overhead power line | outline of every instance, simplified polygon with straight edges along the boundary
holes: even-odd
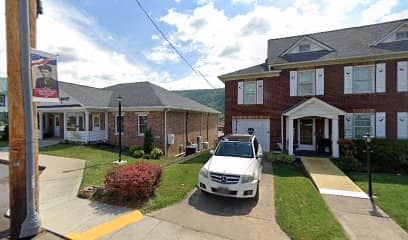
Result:
[[[198,76],[202,78],[214,89],[216,88],[211,84],[211,83],[200,70],[196,69],[183,55],[177,48],[168,38],[166,35],[160,28],[153,19],[148,13],[140,2],[139,0],[135,0],[141,10],[152,24],[162,37],[169,45],[175,52]]]

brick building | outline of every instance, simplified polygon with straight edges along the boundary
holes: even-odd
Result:
[[[332,156],[337,157],[339,153],[338,140],[343,138],[350,139],[362,138],[367,133],[377,138],[408,139],[408,19],[396,21],[298,36],[268,40],[267,59],[264,63],[223,75],[219,77],[225,84],[225,133],[246,133],[249,128],[254,128],[255,132],[265,149],[285,149],[292,155],[299,151],[331,151]]]
[[[59,138],[66,141],[87,143],[100,142],[106,142],[112,144],[118,144],[119,135],[118,126],[119,121],[117,97],[123,97],[122,104],[122,144],[128,147],[134,145],[143,146],[145,129],[151,128],[154,136],[155,146],[160,148],[169,155],[175,155],[184,151],[187,143],[196,143],[197,137],[201,136],[204,142],[208,142],[210,147],[214,147],[217,137],[218,111],[181,96],[148,82],[140,82],[116,85],[100,89],[69,83],[59,82],[61,103],[43,103],[38,105],[39,119],[39,135],[41,139],[48,137]]]

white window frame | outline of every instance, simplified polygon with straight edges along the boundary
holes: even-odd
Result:
[[[301,53],[310,52],[311,50],[311,44],[300,44],[298,47],[298,52]],[[301,48],[306,47],[308,49],[306,50]]]
[[[93,129],[97,129],[99,130],[100,128],[100,124],[101,126],[100,122],[101,118],[100,120],[100,115],[99,113],[97,114],[92,114],[92,125]],[[96,117],[98,120],[98,126],[95,126],[95,121]]]
[[[397,41],[408,40],[408,31],[399,31],[395,33],[395,38]],[[398,38],[398,34],[401,34],[406,35],[401,38]]]
[[[369,65],[361,65],[353,66],[353,70],[352,72],[353,76],[352,81],[352,93],[374,93],[375,87],[375,65],[371,64]],[[356,70],[359,69],[363,68],[367,68],[367,67],[369,68],[369,72],[371,76],[370,82],[371,81],[370,89],[366,90],[364,90],[356,91],[354,85],[356,81]]]
[[[141,132],[140,129],[140,118],[142,117],[146,117],[145,127],[147,130],[147,125],[148,121],[147,116],[148,118],[148,114],[144,113],[145,114],[138,114],[138,136],[144,136],[145,132]]]
[[[315,69],[312,69],[308,70],[301,70],[297,72],[297,96],[315,96],[316,94],[316,71]],[[312,93],[310,94],[301,94],[300,91],[300,77],[303,72],[311,72],[312,74]]]
[[[67,114],[67,118],[66,131],[74,131],[72,130],[68,130],[68,120],[70,117],[74,117],[75,119],[75,131],[85,131],[86,127],[85,124],[85,117],[83,113],[70,113],[72,114]],[[82,123],[84,127],[83,130],[80,130],[80,117],[82,117]]]
[[[352,138],[355,139],[363,139],[361,135],[361,137],[357,137],[356,134],[356,127],[365,128],[368,126],[357,126],[356,121],[357,117],[362,116],[368,116],[369,118],[370,124],[368,133],[371,134],[375,128],[375,121],[374,124],[371,120],[373,115],[375,115],[375,113],[353,113],[352,134]]]
[[[0,107],[6,107],[6,95],[0,94],[0,99],[1,99],[0,103]]]
[[[243,104],[246,105],[253,105],[257,104],[257,81],[244,81],[243,84]],[[255,92],[254,90],[253,102],[249,103],[248,102],[246,96],[247,94],[246,89],[246,85],[250,85],[248,84],[253,84],[254,86]]]
[[[119,135],[117,121],[118,116],[119,118],[119,114],[115,114],[115,120],[114,118],[115,122],[115,135]],[[122,113],[121,117],[123,118],[123,123],[121,131],[122,130],[121,136],[122,135],[124,135],[124,129],[125,121],[125,117]]]

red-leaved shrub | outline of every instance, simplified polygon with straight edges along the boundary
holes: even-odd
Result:
[[[111,169],[107,174],[104,182],[106,191],[113,196],[122,200],[146,200],[153,195],[161,180],[162,173],[162,169],[158,166],[153,164],[147,163],[139,163],[131,165],[116,167]]]

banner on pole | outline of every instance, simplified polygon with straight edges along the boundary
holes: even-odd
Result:
[[[59,95],[57,65],[56,55],[54,55],[33,49],[31,51],[32,74],[33,92],[33,102],[60,102]]]

